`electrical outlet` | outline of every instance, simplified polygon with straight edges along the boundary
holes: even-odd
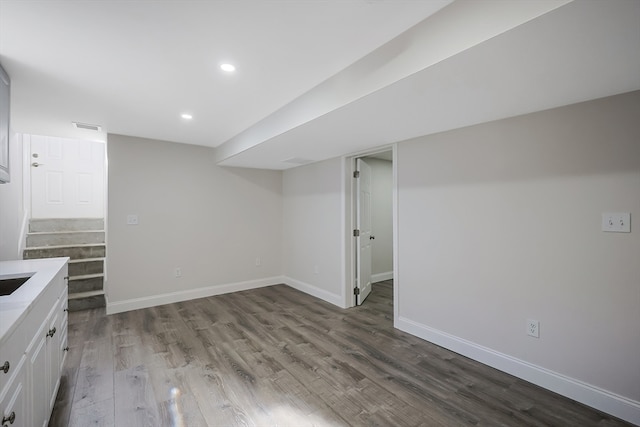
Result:
[[[540,322],[536,320],[531,319],[527,319],[527,335],[537,338],[539,338],[539,334]]]
[[[182,271],[180,267],[176,267],[174,271],[174,274],[176,278],[178,278],[182,277]]]
[[[131,214],[127,215],[127,225],[138,225],[138,215],[136,214]]]

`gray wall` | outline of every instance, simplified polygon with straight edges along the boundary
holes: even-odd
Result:
[[[640,233],[635,225],[640,217],[640,91],[443,133],[397,144],[398,196],[398,270],[394,271],[398,290],[396,325],[414,334],[460,350],[469,350],[468,355],[498,368],[504,361],[523,369],[510,372],[534,382],[545,376],[546,386],[603,409],[621,414],[640,403],[640,252]],[[314,290],[325,290],[335,297],[349,272],[333,267],[320,278],[313,275],[313,265],[343,264],[348,254],[338,255],[348,241],[347,230],[341,231],[342,211],[349,206],[340,176],[347,180],[340,158],[284,171],[285,214],[285,275],[315,282]],[[632,212],[632,234],[600,232],[602,212]],[[526,319],[540,320],[540,339],[525,335]],[[305,239],[304,230],[311,230],[314,239]],[[302,189],[312,183],[310,192]]]
[[[636,92],[424,137],[398,144],[399,246],[399,324],[425,336],[453,337],[468,345],[492,350],[640,402],[640,185],[640,92]],[[605,212],[632,212],[632,233],[625,234],[601,232],[601,214]],[[540,320],[540,339],[531,338],[524,333],[527,318]]]
[[[374,281],[379,277],[387,277],[393,273],[393,188],[392,162],[390,161],[368,157],[364,160],[370,165],[372,174],[371,181],[371,190],[372,234],[376,237],[372,242],[372,272]]]
[[[283,174],[283,192],[284,198],[283,221],[283,274],[289,279],[292,286],[340,306],[344,306],[342,265],[344,257],[340,250],[344,237],[344,231],[342,222],[344,201],[341,189],[343,176],[342,163],[340,159],[329,160],[287,170]]]
[[[108,135],[108,171],[107,291],[110,304],[148,298],[163,294],[183,293],[207,287],[226,285],[272,277],[281,275],[282,197],[282,172],[216,167],[210,148],[115,135]],[[126,225],[127,214],[138,214],[139,226]],[[182,278],[173,277],[176,266],[182,268]],[[256,266],[256,257],[261,259],[261,266]]]

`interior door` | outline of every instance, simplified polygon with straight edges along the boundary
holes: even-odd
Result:
[[[356,245],[357,250],[356,257],[356,286],[359,292],[356,293],[356,305],[361,305],[370,293],[372,285],[372,256],[371,241],[373,238],[371,232],[371,168],[367,163],[360,159],[356,159],[356,169],[359,173],[357,180],[356,224],[359,233]]]
[[[31,187],[31,218],[104,218],[105,156],[105,144],[101,142],[31,135],[30,139]]]

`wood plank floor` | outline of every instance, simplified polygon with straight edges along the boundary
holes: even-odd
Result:
[[[69,351],[50,426],[307,426],[456,426],[460,425],[505,426],[625,426],[623,422],[393,328],[392,281],[375,284],[368,300],[359,308],[343,310],[281,284],[275,286],[106,316],[103,308],[69,313]]]

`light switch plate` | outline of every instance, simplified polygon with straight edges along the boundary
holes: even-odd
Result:
[[[131,214],[127,215],[127,225],[138,225],[138,215],[134,214]]]
[[[630,233],[630,213],[602,213],[602,231],[607,232],[613,232]]]

